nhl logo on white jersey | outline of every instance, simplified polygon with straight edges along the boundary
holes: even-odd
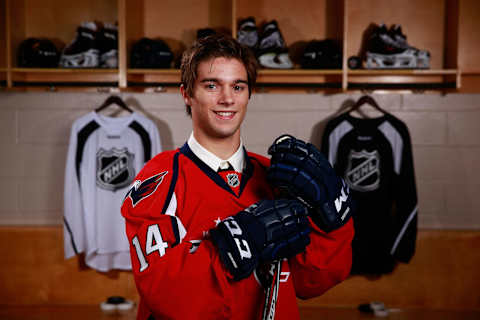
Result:
[[[230,173],[226,175],[228,183],[229,186],[235,188],[239,186],[240,182],[239,178],[237,174],[238,173]]]
[[[128,152],[127,148],[119,149],[114,148],[110,150],[106,150],[102,148],[97,153],[97,160],[96,181],[98,186],[109,191],[114,191],[130,185],[135,176],[135,172],[133,164],[134,154]]]
[[[352,150],[348,157],[348,166],[345,175],[345,180],[352,189],[362,192],[371,191],[377,189],[380,183],[380,157],[377,150],[370,152],[363,150],[359,152]]]

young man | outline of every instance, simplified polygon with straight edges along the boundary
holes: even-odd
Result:
[[[122,214],[126,218],[127,232],[131,247],[133,273],[140,296],[137,319],[258,319],[262,318],[299,319],[296,297],[307,298],[319,295],[345,278],[349,273],[351,265],[351,242],[353,231],[348,205],[348,195],[330,167],[325,169],[323,160],[310,151],[307,158],[322,166],[321,173],[316,168],[312,174],[316,179],[301,180],[309,174],[298,175],[297,164],[282,160],[291,158],[287,149],[310,150],[312,146],[288,136],[278,140],[270,150],[273,156],[271,167],[268,159],[245,150],[240,135],[240,128],[256,78],[255,59],[247,48],[227,36],[215,35],[200,39],[183,55],[181,92],[192,120],[193,132],[185,145],[177,150],[163,152],[150,161],[138,175],[122,206]],[[286,199],[271,200],[275,197],[271,184],[289,191],[300,200]],[[298,188],[295,183],[303,185],[314,184],[313,188]],[[332,231],[327,233],[318,226],[328,225]]]

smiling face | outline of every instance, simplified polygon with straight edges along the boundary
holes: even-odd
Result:
[[[218,57],[200,62],[197,68],[197,76],[193,88],[193,95],[189,96],[182,87],[182,95],[186,104],[191,106],[193,129],[194,135],[198,142],[206,147],[215,143],[222,142],[227,142],[232,143],[232,148],[238,148],[240,141],[240,127],[244,118],[246,113],[249,96],[247,72],[243,64],[239,60],[232,58]]]

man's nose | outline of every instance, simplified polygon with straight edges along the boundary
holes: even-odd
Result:
[[[220,99],[221,99],[220,103],[224,105],[229,105],[233,104],[234,100],[234,96],[233,89],[227,86],[224,86],[221,91],[221,95]]]

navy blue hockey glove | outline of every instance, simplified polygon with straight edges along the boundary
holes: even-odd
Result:
[[[218,249],[223,263],[233,276],[234,280],[240,280],[249,276],[259,264],[290,257],[304,251],[309,242],[310,225],[307,216],[308,210],[303,204],[296,200],[279,199],[281,200],[262,200],[231,217],[225,219],[209,232],[212,241]]]
[[[353,213],[353,202],[347,185],[336,173],[328,161],[314,145],[295,138],[289,135],[282,135],[275,140],[267,152],[271,155],[271,165],[267,172],[267,179],[271,185],[286,194],[301,201],[309,207],[309,214],[315,224],[321,229],[327,232],[337,229],[346,223]]]

